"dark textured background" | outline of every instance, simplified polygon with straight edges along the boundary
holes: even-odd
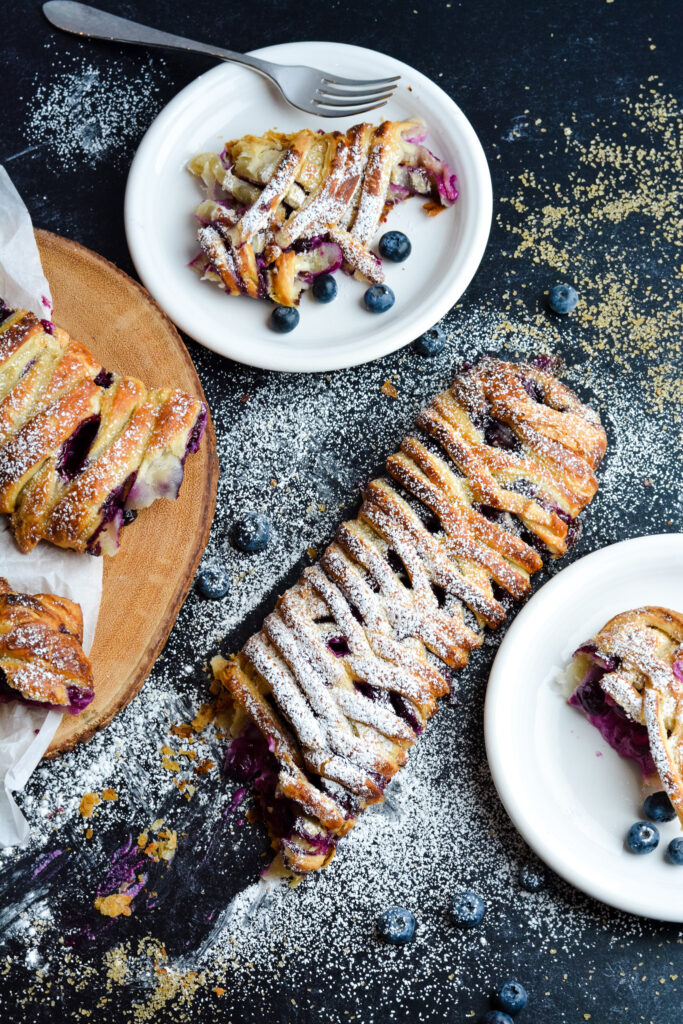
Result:
[[[512,182],[526,167],[562,181],[569,172],[567,151],[559,147],[553,156],[540,133],[528,129],[528,109],[551,130],[573,118],[574,133],[590,135],[593,121],[622,120],[626,138],[631,127],[619,104],[657,75],[666,93],[681,96],[681,12],[670,0],[513,3],[472,0],[462,3],[387,0],[379,6],[365,2],[240,4],[210,0],[110,3],[107,9],[193,37],[214,39],[239,51],[300,38],[340,40],[386,51],[432,77],[460,104],[478,132],[490,161],[495,198],[509,193]],[[207,853],[202,806],[182,805],[176,827],[190,836],[168,871],[154,878],[158,905],[112,925],[92,911],[90,893],[116,847],[141,825],[132,796],[130,813],[121,808],[90,861],[81,855],[82,823],[74,814],[54,839],[2,862],[2,924],[9,929],[39,898],[54,901],[55,927],[45,942],[61,933],[75,948],[70,982],[58,970],[39,977],[13,931],[1,954],[9,956],[6,975],[0,969],[0,1020],[14,1021],[93,1020],[131,1019],[152,982],[143,976],[111,993],[102,956],[115,943],[152,934],[165,943],[169,955],[189,958],[205,938],[207,921],[254,871],[262,840],[256,829],[232,851],[212,832],[211,858],[199,861],[198,850]],[[105,67],[113,57],[134,77],[143,64],[159,71],[159,91],[150,115],[211,64],[202,58],[153,53],[78,41],[50,29],[35,3],[3,4],[0,25],[4,65],[0,156],[28,205],[36,225],[78,240],[133,273],[123,231],[122,208],[127,169],[138,139],[130,138],[115,159],[64,167],[48,144],[25,139],[26,120],[36,86],[54,75],[55,61]],[[243,458],[225,442],[242,412],[237,398],[243,394],[275,396],[285,407],[332,389],[336,405],[348,408],[348,429],[335,438],[336,451],[317,458],[314,437],[300,465],[325,488],[336,511],[304,527],[262,499],[290,553],[329,540],[342,505],[352,508],[351,483],[367,474],[396,443],[418,404],[446,383],[460,351],[429,366],[394,355],[376,366],[325,376],[281,379],[227,363],[188,341],[214,413],[225,474],[209,560],[220,559],[231,515],[241,505],[240,485],[257,501],[246,434]],[[655,985],[659,973],[683,978],[680,928],[646,921],[625,950],[618,940],[622,918],[605,908],[601,924],[575,944],[570,965],[560,953],[552,959],[524,936],[513,898],[504,927],[487,926],[487,941],[498,950],[497,972],[523,975],[535,998],[522,1019],[529,1024],[622,1020],[673,1024],[681,1015],[680,984]],[[155,1019],[258,1021],[376,1020],[463,1020],[487,1007],[486,953],[473,944],[465,971],[470,985],[466,1001],[437,992],[396,1002],[376,954],[369,983],[351,1002],[334,992],[350,969],[363,972],[362,961],[312,970],[310,981],[238,988],[219,1003],[209,995],[188,1010],[172,999],[159,1006]],[[587,529],[572,558],[621,537],[681,528],[677,475],[663,473],[655,490],[636,489],[618,510],[600,498],[586,515]],[[174,661],[192,664],[183,708],[173,708],[162,724],[133,722],[130,744],[143,744],[146,732],[192,715],[206,694],[202,665],[213,630],[203,622],[204,606],[192,592],[150,687]],[[509,257],[510,238],[495,220],[486,256],[456,315],[462,320],[481,307],[496,310],[517,269]],[[225,650],[240,644],[284,585],[294,580],[305,560],[290,557],[282,566],[271,564],[269,585],[237,615],[223,642]],[[382,434],[375,448],[365,427],[370,388],[395,372],[403,375],[399,402],[386,407]],[[49,790],[56,772],[61,786],[103,748],[101,739],[61,765],[41,769],[29,786],[28,801]],[[479,726],[486,671],[494,650],[490,643],[473,666],[472,730],[463,738],[474,758],[483,759]],[[532,314],[549,279],[547,268],[531,263],[524,267],[525,312]],[[606,376],[637,403],[640,394],[639,373],[626,373],[606,357]],[[681,439],[665,404],[658,412],[647,412],[670,451]],[[671,243],[663,263],[646,266],[655,297],[681,253]],[[565,884],[551,877],[552,897],[570,913],[574,896]],[[579,339],[568,330],[559,349],[568,360],[583,360]],[[72,853],[56,859],[34,879],[35,868],[56,845]],[[169,785],[155,811],[160,817],[177,795]],[[206,782],[217,799],[222,786],[219,776]],[[633,985],[635,968],[653,984]],[[420,964],[418,946],[407,963]],[[511,831],[500,811],[500,829]],[[475,338],[468,353],[483,346]]]

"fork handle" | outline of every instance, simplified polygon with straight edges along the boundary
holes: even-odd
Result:
[[[266,61],[155,29],[72,0],[47,0],[42,9],[47,19],[56,27],[79,35],[116,41],[200,53],[249,66],[267,76],[272,77],[271,65]]]

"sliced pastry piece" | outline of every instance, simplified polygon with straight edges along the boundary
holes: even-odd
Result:
[[[597,635],[575,652],[575,673],[580,680],[568,702],[581,710],[607,741],[620,755],[636,761],[646,781],[664,787],[683,825],[683,614],[659,607],[644,607],[619,614],[610,620]]]
[[[315,132],[307,129],[290,135],[271,131],[262,136],[248,136],[228,142],[221,154],[201,153],[192,159],[187,168],[204,182],[205,197],[195,211],[199,226],[197,237],[201,252],[191,264],[204,278],[215,282],[230,295],[268,296],[279,304],[294,306],[317,274],[332,273],[340,268],[362,280],[377,283],[383,281],[381,260],[370,248],[379,226],[394,205],[413,195],[424,197],[430,215],[454,203],[457,198],[456,178],[450,168],[423,145],[427,130],[420,121],[386,122],[376,127],[365,122],[342,132]]]
[[[454,671],[466,665],[470,651],[481,644],[483,625],[500,626],[509,599],[528,595],[531,575],[542,567],[542,556],[562,556],[578,534],[576,518],[598,489],[595,473],[607,443],[597,415],[547,370],[547,362],[516,364],[486,358],[466,370],[418,416],[416,427],[386,464],[387,474],[367,484],[358,518],[344,523],[319,563],[305,571],[237,656],[213,659],[214,673],[232,695],[234,735],[225,764],[241,781],[251,781],[280,861],[289,872],[306,873],[329,863],[339,838],[349,831],[364,808],[378,801],[450,685]]]
[[[65,598],[49,594],[32,595],[15,592],[4,578],[0,577],[0,702],[18,700],[25,704],[53,708],[76,715],[89,705],[94,696],[93,677],[90,663],[82,649],[83,623],[80,605]]]
[[[174,388],[148,389],[141,381],[106,371],[92,354],[64,331],[24,310],[12,310],[0,305],[0,512],[9,515],[12,532],[21,551],[28,552],[42,539],[61,547],[94,554],[116,554],[122,528],[157,497],[176,498],[182,481],[186,456],[198,449],[208,415],[201,400]]]

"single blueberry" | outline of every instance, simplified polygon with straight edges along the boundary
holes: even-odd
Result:
[[[377,933],[380,938],[393,944],[400,945],[410,943],[414,937],[416,925],[416,920],[411,911],[401,907],[391,907],[382,913],[377,920]]]
[[[632,825],[628,832],[626,841],[629,848],[633,853],[640,855],[646,854],[652,852],[659,845],[659,830],[653,825],[648,822],[638,821]]]
[[[364,297],[364,302],[368,311],[375,313],[382,313],[388,310],[394,305],[395,297],[391,288],[384,284],[375,284],[366,290]]]
[[[545,885],[545,876],[542,869],[529,865],[525,865],[520,869],[519,876],[519,882],[523,889],[530,892],[539,892]]]
[[[337,283],[331,274],[321,274],[314,279],[312,287],[312,292],[315,299],[322,303],[328,303],[337,297]]]
[[[513,1024],[512,1018],[506,1013],[502,1012],[499,1010],[488,1010],[480,1019],[480,1024]]]
[[[382,235],[379,242],[379,252],[382,257],[393,262],[402,262],[407,259],[411,252],[411,244],[408,238],[404,233],[397,231],[391,231]]]
[[[413,348],[419,355],[431,358],[439,354],[445,347],[447,340],[445,332],[440,327],[436,326],[427,331],[413,342]]]
[[[197,575],[197,585],[200,592],[205,598],[212,600],[216,600],[225,596],[228,592],[230,588],[230,581],[225,571],[216,569],[204,569]]]
[[[495,991],[495,1001],[500,1009],[511,1015],[515,1015],[521,1011],[526,1005],[528,998],[527,992],[523,985],[515,981],[506,981]]]
[[[271,529],[269,521],[263,514],[255,512],[248,512],[234,524],[233,537],[235,546],[245,552],[261,552],[267,547],[270,541]]]
[[[683,838],[679,837],[673,839],[669,844],[667,850],[667,858],[670,863],[679,866],[683,865]]]
[[[290,332],[298,325],[300,317],[297,308],[278,305],[271,313],[270,322],[271,328],[279,333],[286,333]]]
[[[666,792],[664,791],[659,791],[648,796],[644,802],[644,811],[647,818],[652,821],[661,823],[671,821],[676,817],[676,813]]]
[[[564,315],[574,310],[577,305],[579,296],[577,292],[571,285],[563,284],[557,284],[550,290],[549,299],[549,305],[552,311],[560,315]]]
[[[451,907],[451,917],[454,923],[463,928],[472,928],[477,926],[481,921],[484,915],[485,909],[484,901],[477,894],[470,892],[464,892],[454,896]]]

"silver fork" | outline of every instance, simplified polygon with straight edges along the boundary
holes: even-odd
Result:
[[[51,0],[43,4],[43,13],[55,27],[80,35],[120,42],[162,47],[205,54],[252,68],[276,84],[284,97],[290,104],[309,113],[325,117],[354,116],[383,106],[392,94],[401,76],[370,80],[348,79],[305,66],[291,66],[275,64],[264,60],[161,31],[71,0]]]

